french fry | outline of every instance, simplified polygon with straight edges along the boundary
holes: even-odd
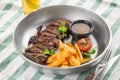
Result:
[[[68,61],[66,60],[65,60],[62,65],[69,65]]]
[[[61,67],[59,66],[63,64],[62,63],[66,60],[64,59],[58,58],[60,59],[58,59],[52,63],[48,64],[47,65],[47,66],[56,67]]]
[[[75,58],[74,56],[71,56],[67,58],[67,59],[70,64],[70,66],[75,66],[80,65],[80,61]]]
[[[82,63],[83,61],[83,57],[81,53],[77,44],[75,43],[74,47],[77,51],[78,54],[80,58],[80,62]]]
[[[69,67],[69,64],[67,60],[65,60],[61,66],[62,68]]]
[[[69,42],[66,43],[66,44],[71,47],[74,48],[72,44]]]
[[[69,50],[65,49],[64,51],[61,51],[61,54],[59,54],[62,58],[66,58],[70,56],[72,56],[72,54]]]
[[[70,42],[66,43],[67,44],[61,43],[63,42],[59,40],[59,46],[60,52],[55,54],[51,56],[50,56],[46,62],[47,66],[56,67],[62,67],[63,68],[71,66],[77,66],[81,64],[85,63],[91,60],[91,58],[83,58],[82,54],[81,53],[77,44],[75,43],[74,47]]]
[[[47,65],[53,67],[57,67],[61,65],[63,62],[64,64],[65,58],[66,58],[70,56],[71,56],[71,55],[68,50],[63,50],[65,51],[62,51],[51,56],[50,56],[46,62]]]
[[[74,47],[68,46],[66,43],[65,45],[65,49],[69,50],[72,54],[76,54],[76,49],[75,51]]]
[[[48,64],[54,62],[57,58],[57,53],[51,56],[47,59],[46,64]]]
[[[59,41],[59,49],[60,51],[64,50],[64,44],[60,39]]]
[[[72,55],[76,58],[77,61],[79,61],[80,64],[81,62],[80,61],[80,57],[77,53]]]
[[[71,43],[64,44],[60,39],[59,41],[59,47],[60,51],[67,50],[71,51],[73,54],[77,52],[76,51],[73,47]],[[67,46],[67,44],[68,44],[68,45]]]

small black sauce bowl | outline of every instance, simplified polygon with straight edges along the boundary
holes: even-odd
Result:
[[[72,22],[70,26],[70,32],[72,35],[72,42],[71,40],[72,44],[73,44],[81,38],[87,37],[93,32],[94,28],[94,27],[91,22],[90,22],[86,20],[77,20],[73,22]],[[82,23],[87,24],[90,28],[89,32],[84,34],[79,34],[73,31],[72,28],[73,30],[73,25],[78,23]]]

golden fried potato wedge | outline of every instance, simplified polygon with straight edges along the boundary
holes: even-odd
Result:
[[[62,68],[69,67],[69,64],[67,60],[65,60],[61,66]]]
[[[65,60],[66,59],[62,59],[60,58],[56,60],[52,63],[48,64],[47,65],[47,66],[54,67],[60,67]]]
[[[76,49],[75,51],[74,47],[69,46],[65,44],[65,49],[68,50],[73,54],[77,53],[76,52]]]
[[[59,49],[60,51],[64,50],[64,44],[60,39],[59,41]]]
[[[72,42],[67,42],[66,44],[71,47],[74,48],[74,46],[70,43]]]
[[[90,61],[92,59],[90,58],[86,58],[84,59],[81,53],[77,44],[76,42],[74,46],[69,42],[65,44],[60,40],[59,41],[59,51],[60,49],[59,53],[57,53],[49,57],[46,62],[47,66],[56,67],[62,67],[63,68],[71,66],[77,66],[86,62]]]
[[[51,56],[47,59],[46,64],[48,64],[54,62],[57,58],[57,53]]]
[[[83,61],[83,57],[81,52],[76,42],[74,46],[74,47],[76,50],[80,58],[80,62],[82,63]]]
[[[71,56],[67,58],[68,62],[69,62],[70,66],[76,66],[80,65],[80,62],[78,58],[78,60],[73,56]]]

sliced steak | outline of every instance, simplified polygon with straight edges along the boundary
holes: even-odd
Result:
[[[44,50],[46,49],[50,50],[52,49],[57,50],[57,49],[59,45],[59,39],[63,40],[61,39],[63,39],[62,35],[59,31],[58,29],[61,25],[61,22],[64,22],[62,21],[66,22],[66,25],[65,25],[67,29],[67,34],[69,30],[69,26],[71,22],[67,20],[60,19],[52,23],[47,26],[46,25],[46,29],[42,31],[42,27],[44,26],[39,26],[37,29],[37,35],[31,37],[28,43],[28,46],[26,50],[25,51],[25,56],[31,60],[37,63],[41,64],[45,64],[45,62],[49,56],[50,55],[44,54]]]

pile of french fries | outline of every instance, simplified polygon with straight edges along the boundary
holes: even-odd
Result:
[[[77,66],[86,62],[90,61],[92,59],[90,58],[83,58],[82,54],[81,53],[77,44],[75,43],[74,47],[70,42],[69,42],[65,44],[66,43],[63,43],[60,39],[59,41],[59,51],[60,52],[56,53],[48,58],[46,62],[46,65],[52,67],[60,67],[65,68],[63,67]]]

